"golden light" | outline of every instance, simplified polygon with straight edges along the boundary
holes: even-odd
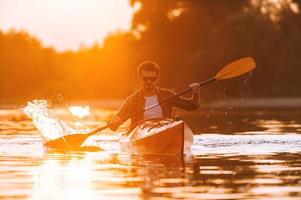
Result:
[[[47,158],[33,172],[34,176],[33,181],[34,185],[31,198],[29,198],[38,200],[43,199],[56,199],[60,200],[73,199],[108,199],[116,197],[123,199],[134,199],[131,197],[141,195],[141,189],[137,187],[126,187],[124,183],[136,181],[141,182],[145,180],[143,178],[135,177],[126,177],[127,167],[119,164],[103,164],[102,162],[112,159],[110,154],[99,154],[96,156],[91,154],[83,156],[75,154],[66,155],[62,158],[58,159],[57,154],[52,155],[50,153]]]
[[[24,30],[37,37],[45,46],[53,46],[57,51],[72,50],[78,50],[81,45],[88,46],[92,46],[96,42],[100,45],[109,32],[110,33],[118,31],[128,31],[131,27],[132,16],[140,7],[136,3],[132,8],[129,0],[116,0],[112,1],[108,0],[91,0],[87,1],[77,0],[25,0],[0,0],[0,30],[7,31],[13,28],[17,30]]]
[[[288,10],[296,14],[299,13],[299,8],[297,3],[293,2],[293,0],[252,0],[251,2],[253,6],[260,9],[261,13],[268,15],[273,22],[279,22],[281,19],[281,14],[286,10]]]
[[[35,184],[32,199],[90,199],[94,196],[91,189],[92,163],[90,157],[86,157],[83,160],[75,159],[65,162],[69,163],[67,165],[61,164],[56,160],[46,160],[40,167],[36,173],[34,182]]]
[[[167,14],[167,17],[170,19],[168,20],[173,20],[181,15],[185,10],[185,8],[181,7],[178,8],[170,10]]]
[[[73,106],[69,107],[69,110],[73,115],[78,117],[81,118],[85,117],[90,115],[91,111],[90,113],[90,108],[87,106]]]

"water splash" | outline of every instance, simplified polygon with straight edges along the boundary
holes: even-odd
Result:
[[[62,136],[71,134],[76,132],[76,131],[61,120],[55,117],[54,115],[49,108],[48,102],[45,100],[34,100],[32,101],[27,102],[27,106],[23,108],[23,112],[33,120],[33,123],[38,130],[41,134],[46,143],[46,141],[48,141],[53,140]]]

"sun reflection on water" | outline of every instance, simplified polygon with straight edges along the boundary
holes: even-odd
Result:
[[[124,177],[120,172],[127,172],[127,167],[117,164],[108,164],[112,158],[110,154],[99,154],[95,155],[91,154],[69,154],[65,155],[55,154],[48,154],[47,158],[43,162],[37,169],[34,174],[34,188],[32,194],[32,199],[97,199],[108,198],[108,196],[115,194],[116,190],[112,190],[114,186],[118,186],[126,181],[135,181],[134,179]],[[130,191],[125,188],[124,190],[118,189],[122,194],[129,193],[135,193],[136,196],[140,190],[135,189]],[[96,158],[99,164],[95,163]],[[141,180],[139,179],[136,178],[136,182]]]
[[[85,117],[90,115],[91,111],[90,113],[90,107],[86,106],[71,106],[70,105],[69,110],[73,115],[78,117],[81,118]]]
[[[23,116],[14,121],[8,121],[13,115],[2,111],[0,118],[4,130],[1,130],[0,139],[0,198],[9,199],[105,199],[233,199],[299,199],[301,195],[300,190],[301,163],[300,150],[301,138],[296,131],[301,124],[298,115],[285,120],[281,118],[257,116],[241,124],[256,122],[251,128],[247,127],[246,130],[255,130],[257,134],[249,133],[242,135],[239,131],[234,134],[207,134],[195,135],[194,156],[189,160],[164,159],[157,156],[151,158],[131,155],[120,152],[116,134],[114,138],[108,130],[92,138],[98,146],[105,147],[106,151],[94,153],[80,152],[67,152],[63,153],[43,150],[39,136],[28,119]],[[93,127],[103,123],[108,116],[114,112],[103,109],[92,109],[89,116],[80,119],[69,112],[69,107],[49,110],[45,103],[37,101],[30,105],[31,110],[42,115],[37,122],[50,123],[44,118],[57,116],[69,120],[77,120],[85,126]],[[278,127],[281,134],[273,134],[269,131]],[[288,127],[296,134],[287,134]],[[216,120],[216,125],[222,129],[222,125]],[[264,125],[263,131],[255,129]]]
[[[33,199],[92,199],[93,197],[91,191],[92,166],[92,160],[88,156],[82,159],[73,159],[66,161],[61,161],[53,159],[47,160],[40,166],[36,172],[35,177],[35,182],[33,195]]]
[[[288,122],[284,122],[279,120],[265,120],[261,119],[256,121],[252,123],[256,124],[259,127],[266,129],[267,132],[274,133],[281,133],[285,131],[287,132],[288,131],[291,129],[292,130],[296,130],[299,128],[301,128],[301,124],[296,123],[293,121]]]

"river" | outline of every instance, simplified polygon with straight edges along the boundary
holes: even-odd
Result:
[[[104,151],[88,152],[59,152],[43,148],[43,137],[29,117],[21,109],[0,109],[0,199],[137,199],[266,199],[301,199],[301,111],[296,109],[260,109],[202,110],[190,113],[179,112],[179,116],[189,124],[194,131],[194,143],[192,149],[192,155],[186,156],[184,160],[171,156],[156,156],[130,155],[120,150],[118,140],[120,133],[116,133],[106,130],[88,139],[87,144],[101,147]],[[116,110],[94,107],[66,107],[51,108],[51,114],[74,130],[87,130],[102,126]],[[119,130],[125,132],[127,123]]]

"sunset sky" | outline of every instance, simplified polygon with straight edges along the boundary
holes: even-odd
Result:
[[[135,9],[130,7],[128,0],[90,0],[86,1],[80,0],[0,0],[0,30],[5,32],[12,28],[19,30],[25,30],[39,39],[46,46],[53,46],[57,51],[72,50],[77,50],[81,44],[88,46],[92,45],[96,41],[101,43],[104,37],[110,32],[121,30],[125,31],[130,29],[132,15]]]

